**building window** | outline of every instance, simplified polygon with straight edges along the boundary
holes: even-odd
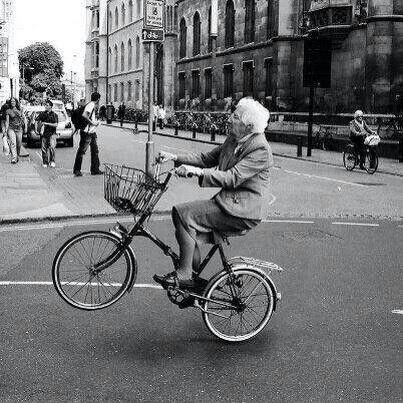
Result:
[[[118,100],[118,86],[116,82],[114,85],[114,98],[113,98],[115,102]]]
[[[184,18],[182,18],[180,24],[180,44],[179,57],[182,58],[186,57],[187,36],[187,31],[186,22]]]
[[[277,20],[275,16],[275,0],[268,0],[267,11],[267,39],[277,36]]]
[[[265,95],[268,96],[272,96],[273,88],[272,82],[273,78],[273,60],[272,58],[269,58],[265,59]]]
[[[106,97],[106,101],[109,102],[112,98],[112,88],[111,84],[108,84],[108,93]]]
[[[205,91],[204,95],[205,99],[210,98],[211,98],[212,94],[212,68],[208,68],[204,70],[205,82]]]
[[[255,37],[255,0],[245,0],[245,28],[244,37],[245,43],[249,43],[254,41]]]
[[[224,76],[224,98],[228,97],[232,97],[234,92],[233,83],[233,74],[234,68],[232,64],[227,64],[229,65],[224,65],[224,70],[223,68]]]
[[[212,17],[211,12],[211,7],[209,7],[208,18],[208,52],[212,52],[212,45],[211,28],[211,21]]]
[[[133,1],[131,0],[129,2],[128,8],[129,16],[129,22],[132,22],[133,20]]]
[[[138,101],[139,100],[140,92],[140,81],[138,80],[136,80],[135,85],[135,101]]]
[[[195,70],[193,71],[192,72],[192,93],[191,91],[192,98],[196,98],[200,96],[200,72],[199,70]]]
[[[99,68],[99,42],[95,42],[94,45],[94,66],[95,68]]]
[[[139,68],[140,64],[140,40],[138,36],[136,38],[136,67]]]
[[[129,39],[128,44],[128,70],[131,70],[132,68],[132,59],[133,49],[131,39]]]
[[[234,40],[235,18],[235,12],[233,0],[227,0],[226,6],[225,23],[225,46],[226,48],[233,47],[234,45]]]
[[[130,80],[127,85],[127,100],[130,101],[132,100],[132,83]]]
[[[248,62],[243,62],[243,95],[246,96],[253,96],[254,90],[254,62],[252,61],[246,61]]]
[[[117,29],[119,25],[119,16],[118,9],[116,6],[115,11],[115,29]]]
[[[120,101],[123,102],[124,102],[124,84],[123,81],[120,85],[120,90],[121,88],[120,95],[121,95],[120,97]]]
[[[178,76],[179,80],[179,99],[181,99],[185,98],[186,88],[186,84],[185,79],[186,81],[185,73],[183,72],[178,74],[180,75]]]
[[[112,67],[112,52],[111,48],[109,48],[108,55],[108,74],[111,71]]]
[[[125,50],[123,42],[121,44],[121,71],[124,71],[125,69]]]
[[[109,32],[111,32],[113,28],[112,26],[113,18],[112,11],[109,11],[109,19],[108,24],[109,22],[108,26]]]
[[[137,0],[137,17],[140,18],[141,18],[142,10],[141,12],[142,4],[142,0]]]
[[[200,36],[201,30],[200,13],[196,12],[193,19],[193,56],[198,55],[200,52]]]
[[[125,5],[126,4],[122,3],[121,10],[121,18],[122,26],[124,26],[126,22],[126,14]]]
[[[114,72],[117,73],[118,71],[118,50],[117,45],[115,45],[114,50]]]

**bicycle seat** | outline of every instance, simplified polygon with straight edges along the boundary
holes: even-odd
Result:
[[[241,231],[227,232],[214,232],[213,237],[215,245],[216,244],[222,243],[225,242],[228,244],[229,243],[228,238],[231,237],[242,236],[246,235],[249,230],[239,230]]]

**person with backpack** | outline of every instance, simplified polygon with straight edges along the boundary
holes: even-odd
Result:
[[[75,160],[73,172],[76,177],[81,177],[82,175],[81,169],[83,157],[90,145],[91,157],[91,164],[90,169],[91,175],[99,175],[104,173],[100,170],[99,151],[97,143],[97,137],[96,130],[100,122],[97,119],[97,112],[99,104],[100,95],[97,91],[91,94],[91,101],[86,105],[77,109],[78,110],[83,110],[81,116],[73,117],[72,115],[72,121],[76,128],[80,130],[80,141]]]

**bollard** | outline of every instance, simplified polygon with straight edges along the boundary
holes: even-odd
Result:
[[[156,122],[157,121],[153,120],[152,125],[152,131],[155,132],[156,130]]]
[[[214,126],[212,126],[211,129],[211,142],[215,142],[216,140],[216,130]]]
[[[402,134],[399,139],[399,149],[398,147],[399,155],[399,163],[402,163],[403,161],[403,141]]]
[[[121,118],[120,121],[120,126],[123,127],[123,118]]]
[[[197,126],[195,125],[193,125],[192,134],[192,138],[195,139],[196,139],[196,134]]]
[[[298,136],[297,141],[297,155],[298,157],[302,157],[302,144],[303,140],[302,136]]]
[[[134,124],[134,129],[135,133],[138,133],[138,123],[136,118]]]
[[[177,136],[178,136],[179,124],[176,124],[175,126],[175,130],[174,135]]]

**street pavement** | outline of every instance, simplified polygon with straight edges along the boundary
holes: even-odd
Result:
[[[72,175],[71,168],[73,164],[75,151],[63,147],[57,149],[57,155],[68,155],[63,165],[59,164],[56,169],[42,169],[40,162],[40,149],[28,149],[30,156],[22,159],[15,165],[10,164],[9,157],[0,154],[0,222],[4,224],[14,222],[105,215],[112,215],[116,212],[103,198],[103,178],[99,176],[91,176],[87,173],[81,178],[76,178]],[[122,163],[139,168],[144,169],[144,144],[147,138],[145,126],[139,126],[141,134],[134,134],[133,125],[125,124],[123,128],[115,125],[100,128],[100,132],[108,133],[109,139],[105,146],[105,151],[101,148],[101,159],[106,153],[110,158],[108,162]],[[312,176],[330,167],[340,168],[342,164],[342,157],[340,153],[313,149],[311,157],[296,157],[296,146],[287,144],[272,142],[271,146],[277,162],[286,158],[304,163]],[[198,133],[196,140],[192,139],[192,132],[179,131],[180,137],[174,136],[174,129],[167,128],[163,130],[158,129],[154,139],[160,141],[164,140],[184,144],[180,147],[197,151],[199,146],[207,149],[213,146],[209,135]],[[158,212],[169,212],[173,204],[198,198],[197,186],[191,181],[183,181],[176,183],[175,190],[170,189],[157,206]],[[381,159],[379,171],[373,176],[366,175],[365,182],[386,175],[394,176],[397,180],[403,178],[403,169],[397,160]],[[127,158],[122,162],[124,142],[125,135],[138,140],[142,148],[135,159]],[[391,215],[395,218],[402,218],[400,211],[393,211]],[[208,189],[201,192],[208,196],[214,193]],[[224,141],[224,136],[217,136],[216,143]],[[365,215],[364,211],[359,211],[357,215]],[[89,160],[89,152],[85,158]],[[100,139],[100,143],[106,140]]]

